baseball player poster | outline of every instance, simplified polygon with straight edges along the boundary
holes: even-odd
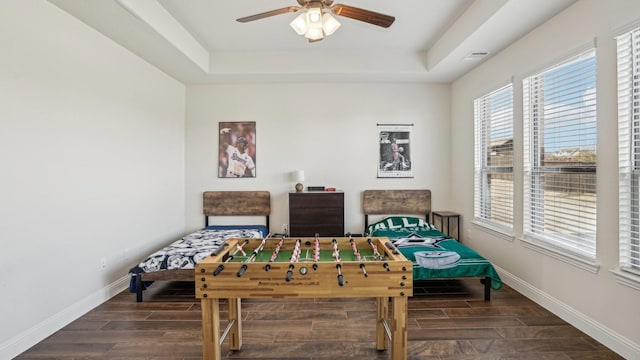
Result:
[[[219,122],[219,151],[218,178],[256,178],[256,122]]]
[[[377,174],[378,178],[396,178],[413,177],[411,151],[411,144],[412,124],[378,124],[379,158]]]

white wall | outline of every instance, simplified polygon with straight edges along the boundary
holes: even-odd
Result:
[[[0,237],[2,244],[0,255],[0,359],[11,358],[123,289],[127,282],[127,270],[160,243],[184,232],[184,133],[185,87],[46,1],[3,0],[0,4],[0,162]],[[104,271],[99,267],[104,256],[107,266]]]
[[[452,84],[452,136],[456,138],[451,155],[455,161],[452,165],[452,196],[454,209],[463,214],[466,242],[503,269],[508,283],[549,308],[628,358],[640,358],[640,292],[617,282],[610,271],[618,267],[617,133],[615,33],[622,27],[640,19],[640,2],[636,0],[582,0]],[[598,167],[597,260],[601,267],[596,275],[524,247],[520,240],[522,233],[522,116],[522,79],[574,53],[576,49],[594,42],[597,37]],[[469,222],[473,219],[473,102],[475,98],[511,81],[512,76],[514,87],[515,119],[515,153],[518,160],[514,165],[515,173],[515,240],[510,242],[482,230]]]
[[[366,189],[417,188],[428,188],[432,190],[434,207],[444,208],[448,206],[449,182],[449,85],[439,85],[378,83],[374,84],[335,84],[331,83],[299,84],[254,84],[191,86],[187,89],[186,190],[187,227],[194,229],[203,226],[202,205],[202,192],[208,190],[270,190],[272,197],[271,231],[279,232],[283,223],[288,223],[288,194],[295,184],[289,177],[290,172],[300,169],[305,171],[305,185],[332,185],[345,191],[345,231],[361,234],[364,226],[361,201],[362,191]],[[217,178],[218,121],[255,121],[257,129],[257,177],[253,179],[241,179]],[[414,124],[412,155],[414,163],[414,179],[378,179],[376,170],[379,154],[377,123],[386,124]]]

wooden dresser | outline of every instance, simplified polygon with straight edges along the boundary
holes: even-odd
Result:
[[[302,237],[313,236],[317,233],[324,237],[331,236],[344,236],[344,192],[319,192],[289,192],[289,224],[290,236],[295,237]]]

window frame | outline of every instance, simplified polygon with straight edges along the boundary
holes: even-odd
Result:
[[[597,224],[597,209],[594,202],[593,208],[595,218],[592,238],[562,234],[558,231],[553,232],[545,231],[540,222],[544,223],[544,214],[534,214],[534,203],[543,213],[545,201],[541,198],[544,192],[545,174],[593,174],[594,182],[597,174],[597,165],[579,166],[572,165],[566,166],[551,166],[543,163],[543,132],[541,126],[545,124],[545,117],[548,111],[545,107],[544,90],[550,91],[554,88],[545,89],[545,75],[550,75],[553,71],[568,70],[565,66],[570,66],[580,59],[593,59],[594,64],[593,71],[594,85],[593,108],[597,108],[596,98],[597,92],[597,60],[595,47],[590,47],[577,53],[570,55],[550,66],[527,77],[522,80],[523,94],[523,130],[524,134],[523,155],[523,244],[527,247],[591,272],[597,273],[599,269],[596,259],[596,250],[597,240],[595,231]],[[586,242],[587,246],[580,247],[583,238]],[[597,140],[597,128],[593,135]],[[597,126],[597,113],[594,120]],[[571,186],[564,188],[571,191]]]
[[[638,251],[640,244],[640,100],[640,25],[636,24],[634,28],[629,29],[615,37],[617,50],[617,79],[618,113],[619,175],[619,269],[611,270],[618,282],[631,287],[640,290],[640,255]]]
[[[514,138],[514,131],[513,127],[514,119],[514,90],[513,83],[508,83],[475,99],[474,104],[474,216],[473,223],[498,234],[509,240],[513,240],[513,215],[509,222],[500,222],[493,220],[487,215],[486,211],[491,211],[490,194],[491,188],[489,184],[488,177],[493,174],[511,174],[511,214],[513,214],[514,180],[514,167],[513,160],[514,148],[513,144]],[[505,121],[511,134],[511,164],[502,166],[490,165],[488,160],[489,156],[489,147],[492,141],[489,131],[493,126],[503,126]],[[508,92],[508,98],[505,104],[509,109],[507,120],[496,118],[496,113],[492,112],[490,104],[494,96],[500,96],[504,91]]]

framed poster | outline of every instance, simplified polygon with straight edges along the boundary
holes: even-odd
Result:
[[[413,124],[378,124],[379,157],[377,175],[378,178],[408,178],[413,177],[411,148],[412,140],[412,132]]]
[[[238,178],[247,177],[252,178],[256,177],[256,122],[219,122],[219,151],[218,178]]]

